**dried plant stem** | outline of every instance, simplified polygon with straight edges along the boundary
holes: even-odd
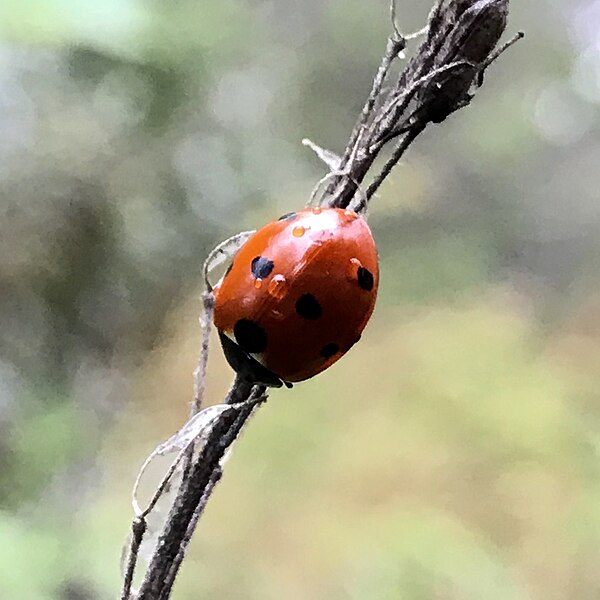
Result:
[[[498,43],[506,24],[509,0],[435,0],[426,27],[416,35],[425,35],[416,52],[394,82],[389,84],[391,68],[403,51],[410,36],[403,36],[397,27],[395,0],[390,7],[393,29],[369,94],[353,129],[341,158],[309,141],[305,142],[325,161],[331,171],[320,183],[329,183],[320,195],[319,204],[335,207],[349,207],[362,212],[410,145],[430,123],[439,123],[453,112],[468,105],[483,82],[483,73],[506,49],[524,35],[519,34],[498,48]],[[182,480],[138,592],[131,591],[139,549],[147,527],[145,518],[160,496],[167,476],[157,491],[147,510],[137,515],[132,524],[132,533],[121,596],[121,600],[168,600],[191,538],[215,487],[222,476],[222,467],[228,451],[257,407],[266,400],[265,389],[237,376],[224,402],[236,406],[223,412],[211,425],[203,444],[185,450]],[[231,247],[242,242],[251,232],[243,232],[217,247],[205,262],[206,293],[202,296],[204,312],[201,321],[203,328],[200,357],[195,373],[195,388],[191,411],[192,416],[200,412],[205,385],[210,327],[212,320],[212,288],[207,276],[210,265],[219,264]],[[396,147],[363,193],[360,187],[383,148],[394,138],[400,138]]]
[[[395,34],[388,39],[386,51],[383,57],[379,68],[373,82],[372,88],[359,117],[353,129],[348,143],[340,164],[340,170],[345,167],[356,152],[357,146],[368,123],[372,116],[376,101],[380,96],[383,85],[389,72],[390,68],[394,61],[404,49],[406,45],[406,39]]]
[[[373,196],[379,187],[391,172],[414,140],[424,129],[424,125],[419,124],[412,127],[401,140],[393,152],[391,156],[366,190],[366,196],[369,200]]]
[[[453,112],[468,105],[478,87],[482,84],[484,72],[505,50],[522,37],[520,33],[496,50],[496,46],[505,27],[509,0],[438,0],[431,11],[427,27],[421,33],[426,32],[426,37],[393,85],[384,91],[383,84],[389,77],[391,66],[405,46],[406,38],[400,34],[394,21],[394,34],[389,38],[385,54],[373,82],[373,86],[344,151],[338,175],[328,187],[321,199],[321,205],[366,209],[365,203],[354,199],[358,185],[362,184],[383,147],[397,136],[405,135],[384,168],[368,187],[367,198],[370,199],[402,155],[428,124],[441,122]],[[395,5],[392,1],[392,14],[395,14]]]
[[[258,404],[266,400],[264,386],[254,386],[236,377],[228,398],[228,403],[233,404],[248,401],[236,412],[224,414],[214,425],[196,460],[192,464],[187,477],[182,483],[159,540],[156,551],[149,565],[144,579],[136,596],[137,600],[154,600],[167,597],[195,526],[220,475],[221,463],[228,449],[238,436],[244,425]]]
[[[212,293],[208,289],[202,293],[201,298],[203,309],[199,318],[199,322],[201,329],[201,345],[199,355],[198,363],[194,372],[194,396],[191,407],[190,415],[193,416],[201,410],[205,389],[206,376],[209,351],[209,343],[214,310],[214,298]]]
[[[127,562],[125,567],[124,578],[121,595],[121,600],[128,600],[131,596],[131,590],[138,556],[142,540],[147,528],[147,524],[145,518],[141,517],[135,517],[132,523],[132,528],[130,546],[128,550]]]
[[[174,582],[194,532],[199,520],[203,513],[209,498],[222,476],[222,469],[218,466],[212,473],[203,495],[201,501],[194,512],[185,534],[182,539],[179,551],[169,568],[168,572],[165,578],[161,594],[160,599],[168,600]]]

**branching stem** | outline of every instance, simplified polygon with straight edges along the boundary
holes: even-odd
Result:
[[[497,48],[506,23],[508,0],[435,0],[426,27],[411,36],[404,36],[397,25],[395,0],[391,0],[390,9],[393,30],[373,82],[371,90],[353,128],[341,158],[311,142],[305,141],[326,163],[330,171],[319,184],[330,182],[323,191],[320,184],[315,190],[315,196],[322,190],[318,204],[336,207],[351,207],[358,212],[364,212],[377,191],[412,143],[430,123],[439,123],[453,112],[468,105],[482,83],[485,71],[503,52],[524,36],[521,32]],[[219,414],[207,433],[203,443],[193,444],[182,453],[183,471],[181,482],[137,594],[132,588],[139,550],[147,529],[146,517],[161,496],[175,468],[168,472],[145,511],[139,511],[132,523],[131,537],[125,563],[121,600],[168,600],[191,538],[215,487],[221,478],[223,465],[230,448],[258,406],[267,400],[264,386],[253,385],[237,376],[224,402],[235,405]],[[242,243],[253,232],[243,232],[220,244],[210,255],[205,264],[204,275],[207,291],[202,295],[203,311],[201,318],[202,332],[200,356],[194,375],[194,396],[191,408],[192,417],[201,410],[205,386],[210,330],[213,312],[212,286],[208,278],[209,269],[225,260],[231,249]],[[395,82],[390,85],[390,70],[405,49],[407,40],[424,34],[424,39]],[[399,143],[363,193],[360,187],[382,149],[398,136]]]

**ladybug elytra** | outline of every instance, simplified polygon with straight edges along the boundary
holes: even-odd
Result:
[[[251,381],[277,387],[310,378],[332,365],[357,342],[374,308],[377,293],[379,272],[376,246],[366,221],[352,210],[333,208],[312,208],[288,214],[258,230],[237,251],[227,272],[215,287],[215,305],[214,320],[228,361],[235,370]]]

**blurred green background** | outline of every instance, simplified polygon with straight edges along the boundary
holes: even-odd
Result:
[[[196,536],[175,590],[176,599],[471,600],[598,600],[600,588],[600,0],[514,0],[508,30],[526,29],[527,37],[493,67],[473,105],[421,136],[372,203],[370,222],[380,250],[382,268],[379,304],[360,344],[342,361],[312,381],[274,393],[240,439]],[[199,338],[200,263],[217,240],[302,206],[325,168],[299,141],[305,136],[339,153],[368,90],[389,30],[387,0],[224,0],[208,2],[185,0],[2,0],[0,10],[0,600],[89,600],[115,598],[120,585],[119,556],[132,519],[128,493],[139,466],[154,445],[175,431],[187,414]],[[207,397],[216,403],[228,386],[232,374],[214,344]],[[405,32],[422,27],[430,2],[399,0],[399,19]]]

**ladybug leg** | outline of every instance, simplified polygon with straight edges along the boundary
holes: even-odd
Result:
[[[261,384],[271,387],[281,387],[285,384],[288,388],[293,386],[287,382],[284,382],[274,373],[262,365],[254,358],[242,350],[238,344],[237,344],[223,333],[219,331],[219,337],[226,358],[231,367],[247,381],[252,383]]]
[[[218,266],[228,259],[232,258],[239,249],[256,231],[252,230],[239,233],[225,240],[216,246],[210,253],[204,263],[203,268],[203,274],[207,290],[211,293],[214,287],[209,280],[209,274]]]

